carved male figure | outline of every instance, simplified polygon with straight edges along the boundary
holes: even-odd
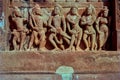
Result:
[[[85,44],[86,49],[84,50],[89,50],[91,47],[91,50],[94,50],[96,41],[96,33],[94,29],[93,25],[96,19],[95,13],[95,9],[93,5],[91,5],[91,4],[87,7],[86,12],[84,16],[82,16],[81,21],[81,26],[82,24],[85,28],[83,35],[83,40]]]
[[[45,31],[46,33],[46,28],[44,28],[44,24],[45,25],[47,24],[44,22],[41,10],[40,6],[37,4],[32,8],[32,12],[30,14],[30,24],[32,32],[30,40],[28,47],[28,50],[32,48],[30,47],[32,47],[34,43],[37,47],[38,45],[38,49],[44,51],[42,50],[46,50],[45,46],[46,40]]]
[[[101,13],[101,16],[97,18],[96,23],[96,29],[98,33],[98,47],[99,49],[97,50],[101,50],[103,46],[107,40],[108,36],[108,11],[109,11],[107,7],[108,6],[104,6],[104,7]]]
[[[53,50],[60,50],[60,48],[64,50],[63,41],[64,38],[69,44],[70,40],[69,42],[70,37],[66,34],[66,24],[64,16],[62,13],[62,7],[58,4],[56,4],[53,11],[52,16],[50,18],[48,22],[48,24],[51,29],[50,28],[51,33],[49,37],[49,39],[51,43],[54,47],[55,49]]]
[[[80,18],[81,18],[79,14],[78,13],[78,8],[76,6],[72,6],[74,7],[71,7],[69,14],[67,16],[67,26],[68,30],[71,35],[72,39],[71,37],[71,42],[69,48],[68,49],[72,50],[73,49],[74,51],[74,46],[75,44],[75,48],[78,52],[78,50],[81,50],[80,45],[81,40],[83,31],[82,30],[79,25]]]
[[[26,33],[28,32],[27,28],[24,26],[23,22],[27,20],[26,19],[22,17],[22,13],[21,13],[19,8],[15,6],[14,9],[13,15],[12,19],[14,23],[14,28],[12,32],[13,36],[13,40],[12,41],[14,49],[15,51],[17,48],[18,43],[17,45],[18,42],[19,44],[19,50],[22,50],[23,49],[23,45],[26,37]]]

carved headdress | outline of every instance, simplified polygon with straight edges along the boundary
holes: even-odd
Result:
[[[96,11],[95,7],[91,4],[90,3],[88,7],[87,8],[87,9],[90,8],[92,9],[92,15],[96,15]]]
[[[59,4],[54,4],[56,5],[53,7],[58,7],[60,10],[59,16],[60,14],[62,17],[63,14],[63,9],[61,5]],[[54,12],[53,11],[53,13],[54,13]]]
[[[71,10],[70,8],[70,12],[73,8],[76,8],[78,10],[78,6],[76,5],[72,5]],[[79,16],[78,11],[77,12],[76,15]]]
[[[13,17],[16,17],[16,13],[19,12],[20,12],[20,10],[17,6],[13,6]]]

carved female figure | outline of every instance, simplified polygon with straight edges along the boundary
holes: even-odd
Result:
[[[108,14],[109,10],[108,10],[107,6],[104,6],[104,7],[101,13],[101,16],[97,18],[96,23],[96,29],[98,33],[98,50],[101,50],[103,46],[107,40],[108,36],[108,30],[109,32],[108,25]]]
[[[67,26],[68,30],[71,35],[71,41],[70,45],[68,49],[72,50],[73,49],[74,51],[74,46],[75,44],[75,48],[78,52],[78,50],[81,50],[80,45],[81,40],[83,31],[82,30],[79,25],[80,18],[81,18],[79,14],[78,13],[78,8],[76,6],[72,6],[74,7],[71,7],[69,14],[68,13],[66,20],[67,18]]]
[[[86,14],[82,16],[81,21],[81,26],[82,24],[85,28],[83,35],[83,40],[85,44],[86,49],[84,50],[90,50],[91,47],[91,50],[94,50],[96,41],[96,33],[94,28],[93,25],[96,19],[95,13],[95,9],[93,5],[90,4],[87,8],[86,10]],[[90,43],[89,41],[90,38]]]

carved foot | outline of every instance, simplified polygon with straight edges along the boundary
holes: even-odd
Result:
[[[46,51],[48,50],[44,47],[39,49],[41,51]]]
[[[89,48],[86,48],[85,51],[89,51]]]
[[[51,51],[61,51],[61,49],[57,48],[55,48]]]
[[[77,46],[76,51],[84,51],[79,47],[78,48]]]
[[[102,49],[103,48],[99,48],[98,51],[101,51]]]

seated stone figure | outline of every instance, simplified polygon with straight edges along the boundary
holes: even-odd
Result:
[[[21,13],[19,8],[15,6],[14,9],[13,13],[12,20],[14,23],[14,27],[12,31],[13,38],[12,41],[14,49],[14,50],[18,50],[16,49],[21,50],[23,49],[24,41],[25,43],[26,34],[28,31],[26,27],[24,26],[23,22],[27,20],[26,19],[22,17],[22,13]],[[18,46],[19,48],[16,47]],[[18,44],[18,43],[19,43],[20,44]]]
[[[109,21],[108,20],[108,11],[109,11],[107,7],[108,6],[104,6],[103,10],[102,8],[101,16],[98,17],[96,21],[96,28],[98,35],[98,50],[102,50],[102,48],[107,40],[108,36],[108,30],[109,32],[108,25]]]
[[[58,4],[56,4],[52,13],[52,15],[49,19],[48,24],[51,29],[50,30],[51,33],[49,37],[49,40],[54,47],[54,50],[60,50],[60,49],[64,50],[65,49],[63,43],[63,39],[67,41],[67,43],[70,43],[69,39],[71,39],[66,33],[66,24],[64,15],[62,13],[62,7]]]
[[[95,13],[95,9],[93,5],[90,4],[87,8],[85,13],[82,17],[81,20],[81,24],[84,28],[85,27],[83,34],[83,40],[85,44],[86,49],[84,50],[90,50],[90,47],[92,51],[93,50],[95,49],[96,37],[96,33],[94,28],[93,25],[96,19]]]
[[[74,46],[75,48],[75,50],[78,50],[76,51],[81,50],[80,45],[81,40],[83,31],[82,30],[82,29],[79,25],[80,18],[81,18],[79,14],[78,13],[78,8],[76,6],[72,6],[74,7],[71,7],[69,14],[68,14],[66,19],[67,21],[67,26],[68,30],[71,35],[71,40],[70,45],[68,49],[70,50],[74,50]]]
[[[40,6],[37,4],[32,8],[32,12],[30,14],[30,24],[32,32],[30,40],[28,47],[28,50],[32,48],[30,47],[33,47],[33,43],[35,46],[38,46],[38,49],[42,51],[46,50],[45,46],[46,42],[46,35],[45,37],[46,28],[44,28],[44,24],[45,25],[48,23],[44,22],[41,10]]]

